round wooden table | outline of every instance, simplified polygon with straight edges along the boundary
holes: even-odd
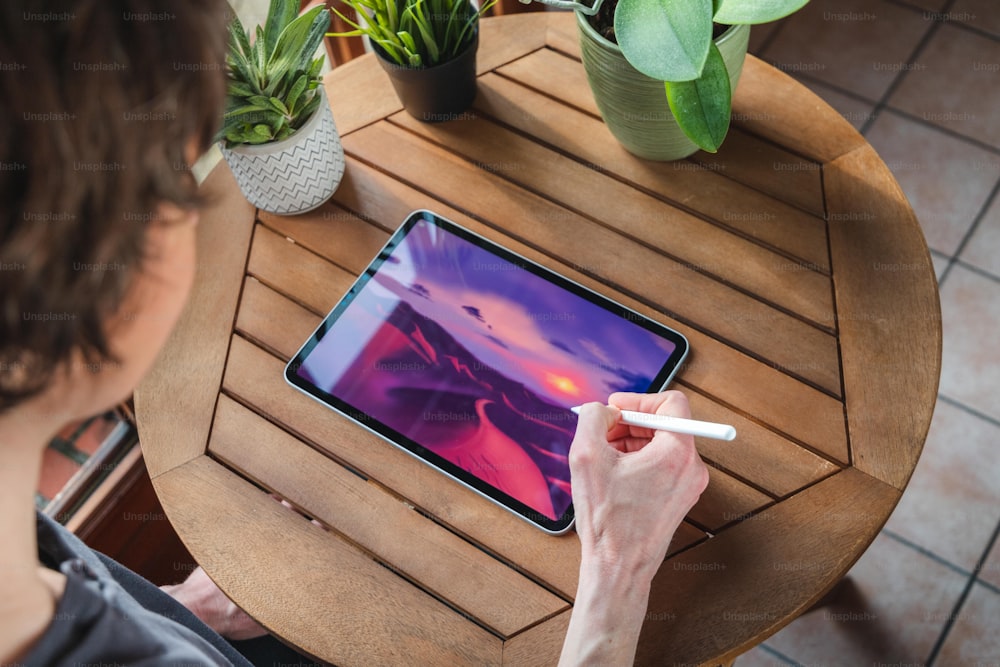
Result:
[[[712,471],[708,489],[679,531],[653,586],[636,658],[640,664],[714,664],[731,660],[784,626],[820,599],[865,551],[895,506],[917,461],[932,415],[941,361],[940,311],[935,276],[921,231],[900,188],[874,150],[834,110],[789,77],[750,56],[734,100],[734,125],[721,152],[675,163],[648,163],[623,151],[600,120],[583,73],[573,16],[548,12],[484,20],[479,58],[479,94],[473,109],[451,123],[422,124],[402,111],[385,75],[370,55],[336,68],[325,81],[348,158],[347,174],[332,202],[302,217],[279,217],[255,210],[242,198],[226,165],[219,165],[203,186],[216,198],[200,222],[198,278],[188,309],[154,370],[136,394],[140,436],[149,471],[169,518],[191,552],[224,591],[269,629],[302,650],[339,665],[555,664],[578,582],[579,538],[544,534],[284,384],[282,367],[412,209],[429,208],[687,335],[692,354],[674,384],[689,395],[695,417],[735,424],[736,442],[700,441],[699,450]]]

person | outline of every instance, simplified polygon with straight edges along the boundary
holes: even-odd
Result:
[[[237,648],[243,640],[267,637],[266,632],[229,600],[200,569],[180,585],[161,589],[90,549],[59,525],[35,511],[34,496],[45,446],[62,426],[108,409],[127,397],[152,364],[182,310],[194,277],[196,224],[201,200],[189,166],[209,145],[223,110],[226,4],[218,0],[175,0],[162,12],[144,0],[55,0],[0,3],[0,127],[0,314],[0,664],[251,665]],[[707,474],[690,438],[618,425],[618,408],[688,417],[687,401],[679,391],[649,395],[613,394],[607,406],[592,403],[583,408],[569,458],[582,554],[579,588],[561,659],[563,664],[628,664],[632,660],[652,580],[676,527],[706,486]]]

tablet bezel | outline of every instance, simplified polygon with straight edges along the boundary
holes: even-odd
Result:
[[[552,519],[507,494],[337,397],[317,387],[298,375],[297,371],[308,354],[313,350],[414,226],[423,220],[541,278],[546,281],[665,339],[674,344],[675,348],[651,383],[648,392],[660,391],[667,386],[688,354],[689,344],[682,334],[482,236],[427,209],[419,209],[411,212],[345,294],[285,366],[284,376],[287,383],[421,461],[437,469],[461,484],[549,534],[560,535],[571,529],[575,519],[573,502],[559,519]]]

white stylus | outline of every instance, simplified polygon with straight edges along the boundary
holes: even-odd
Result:
[[[736,431],[734,427],[729,425],[681,418],[663,415],[657,415],[622,409],[620,423],[628,425],[673,432],[729,441],[733,440],[736,436]],[[580,414],[581,405],[570,408],[574,413]]]

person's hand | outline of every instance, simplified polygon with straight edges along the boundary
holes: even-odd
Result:
[[[708,471],[695,450],[693,437],[619,424],[621,409],[686,418],[691,415],[686,397],[676,390],[653,395],[617,393],[608,398],[611,407],[593,403],[583,406],[569,457],[577,529],[582,548],[579,584],[560,660],[561,667],[596,664],[623,665],[632,664],[647,605],[651,581],[662,562],[674,532],[708,483]]]
[[[182,584],[160,587],[186,607],[207,625],[224,637],[231,640],[242,640],[265,636],[268,632],[228,598],[208,576],[201,567],[197,567]]]
[[[618,424],[621,409],[686,418],[691,417],[687,398],[679,391],[667,391],[657,394],[616,393],[609,397],[610,407],[594,403],[583,406],[569,457],[577,529],[582,545],[582,561],[603,570],[610,567],[650,581],[662,562],[674,532],[707,485],[708,471],[695,449],[693,436]]]

